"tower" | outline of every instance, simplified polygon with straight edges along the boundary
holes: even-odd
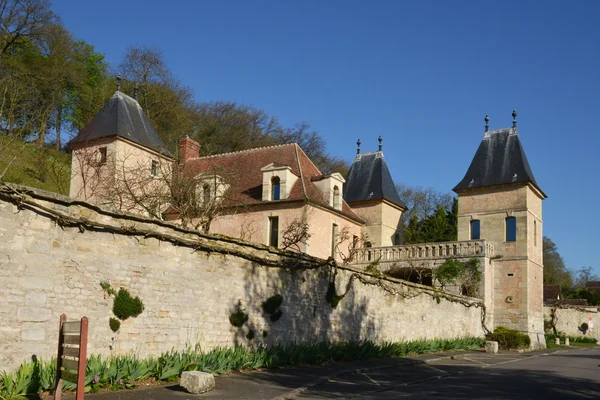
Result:
[[[513,127],[489,131],[487,123],[489,119],[486,115],[486,132],[465,176],[453,190],[458,194],[458,240],[484,239],[494,245],[495,253],[492,268],[492,275],[484,278],[492,287],[492,299],[486,304],[492,304],[493,324],[490,329],[501,325],[529,333],[533,347],[545,347],[543,323],[543,271],[542,248],[542,201],[547,197],[536,182],[521,144],[516,126],[516,111],[513,111]]]
[[[382,150],[382,140],[381,135],[378,139],[379,143],[378,151],[374,152],[360,153],[360,139],[357,143],[358,148],[356,157],[349,171],[343,193],[344,199],[350,206],[365,222],[366,241],[373,247],[398,245],[403,242],[401,219],[402,214],[406,207],[400,198],[384,158]]]
[[[110,204],[124,211],[146,213],[144,209],[154,205],[140,203],[147,202],[141,197],[150,198],[144,191],[156,191],[156,187],[163,184],[159,176],[162,171],[170,171],[173,160],[173,156],[161,139],[136,99],[122,93],[117,83],[117,90],[95,117],[67,144],[72,151],[72,174],[70,186],[70,197],[99,204]]]

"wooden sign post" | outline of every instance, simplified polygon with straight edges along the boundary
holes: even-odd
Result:
[[[58,349],[55,394],[55,400],[62,400],[62,381],[65,380],[76,384],[76,400],[83,400],[84,396],[86,369],[86,358],[88,327],[88,320],[85,316],[81,320],[67,321],[67,314],[62,314],[60,318],[59,330]]]

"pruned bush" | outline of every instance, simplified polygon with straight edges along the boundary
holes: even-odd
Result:
[[[498,326],[494,331],[494,332],[488,335],[488,340],[497,341],[499,348],[507,350],[513,349],[517,349],[528,348],[531,343],[529,336],[519,331],[502,326]]]
[[[271,315],[276,313],[279,307],[281,306],[283,301],[283,297],[279,294],[275,294],[267,299],[266,301],[262,303],[262,307],[265,312],[266,313]]]
[[[111,317],[109,320],[109,324],[110,328],[113,332],[117,332],[120,328],[121,323],[120,322],[118,319],[114,318]]]
[[[326,298],[327,302],[331,305],[332,308],[336,308],[340,301],[343,299],[344,295],[338,295],[336,291],[335,283],[334,282],[330,282],[328,286],[328,289],[326,294]]]
[[[113,305],[113,314],[121,320],[125,320],[131,317],[136,317],[140,315],[144,310],[144,306],[141,300],[137,297],[132,297],[126,289],[120,288],[115,297]]]
[[[247,314],[242,311],[238,309],[238,311],[234,313],[230,313],[229,320],[232,326],[239,328],[240,327],[249,319],[248,314]]]
[[[578,336],[576,337],[572,336],[568,336],[564,335],[561,331],[561,334],[557,335],[549,334],[545,335],[546,342],[548,343],[552,343],[557,338],[558,338],[562,341],[560,342],[564,342],[567,337],[571,343],[578,342],[578,343],[595,344],[597,343],[597,339],[596,339],[592,337],[584,337]]]

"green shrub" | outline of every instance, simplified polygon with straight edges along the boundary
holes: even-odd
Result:
[[[140,315],[144,310],[144,306],[141,300],[137,296],[133,298],[126,289],[120,288],[115,297],[113,305],[113,314],[121,320],[125,320],[131,317],[136,317]]]
[[[109,320],[109,324],[110,328],[113,332],[117,332],[120,328],[120,324],[121,324],[119,320],[111,317]]]
[[[332,308],[336,308],[339,303],[343,298],[345,296],[341,295],[338,295],[336,291],[335,283],[330,281],[326,295],[326,299],[329,304],[330,304]]]
[[[488,340],[497,341],[500,348],[508,350],[513,349],[517,349],[526,348],[530,346],[531,342],[529,336],[516,330],[510,329],[506,327],[502,326],[498,326],[492,334],[488,335]]]
[[[262,303],[262,307],[265,313],[266,313],[270,315],[275,314],[281,305],[282,305],[283,299],[282,295],[276,294],[273,296],[269,297],[266,301]]]
[[[582,322],[581,329],[584,333],[585,335],[585,333],[589,328],[588,324],[584,322],[583,324]]]
[[[231,313],[229,317],[229,320],[231,324],[235,327],[241,327],[248,319],[248,315],[242,311],[238,309],[239,310],[235,313]]]

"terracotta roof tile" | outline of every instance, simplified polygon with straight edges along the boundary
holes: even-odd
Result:
[[[287,201],[309,201],[329,209],[335,212],[339,212],[328,205],[313,182],[311,178],[323,176],[320,171],[296,143],[265,147],[209,156],[189,160],[184,167],[185,172],[198,174],[204,171],[209,171],[218,174],[220,170],[225,175],[232,177],[237,181],[233,184],[235,188],[234,199],[237,206],[247,206],[265,204],[262,198],[262,185],[263,175],[262,168],[272,163],[289,166],[293,174],[302,179],[298,179],[291,190]],[[358,222],[363,222],[344,201],[341,213]]]

